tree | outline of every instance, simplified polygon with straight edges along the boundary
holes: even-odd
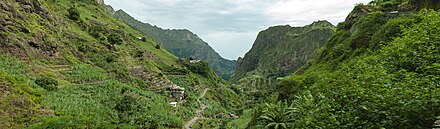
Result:
[[[259,118],[263,123],[265,127],[265,128],[272,129],[286,129],[291,128],[291,124],[294,120],[293,117],[293,113],[295,113],[295,108],[294,110],[293,105],[290,105],[286,102],[285,102],[280,101],[275,104],[270,104],[266,103],[266,107],[263,109],[262,114]]]
[[[109,35],[107,39],[110,44],[115,45],[120,45],[124,42],[123,41],[120,35],[113,33],[110,35]]]
[[[160,49],[161,48],[160,45],[156,45],[155,47],[156,49]]]
[[[72,7],[69,9],[68,8],[69,16],[68,14],[69,19],[76,21],[78,21],[80,18],[80,13],[76,8]]]
[[[141,40],[141,41],[146,42],[147,42],[147,38],[146,37],[142,37]]]

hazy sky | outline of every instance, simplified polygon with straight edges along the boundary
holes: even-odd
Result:
[[[306,25],[318,20],[327,20],[336,25],[344,19],[357,3],[367,3],[372,0],[105,0],[105,3],[111,5],[115,10],[122,9],[137,19],[160,27],[166,29],[188,29],[196,34],[216,50],[223,57],[229,59],[236,59],[246,53],[251,47],[258,33],[262,30],[275,25],[284,25],[301,26]]]

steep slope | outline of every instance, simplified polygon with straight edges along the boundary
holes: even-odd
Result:
[[[424,0],[376,0],[367,5],[358,4],[344,22],[339,24],[336,32],[321,50],[316,59],[290,76],[283,79],[277,86],[278,103],[257,107],[253,121],[249,124],[252,128],[270,125],[283,124],[290,128],[430,128],[439,117],[440,86],[440,52],[440,32],[440,12],[423,10],[418,12],[421,8],[438,8],[438,1]],[[274,117],[284,121],[269,120]]]
[[[0,128],[149,128],[182,128],[185,121],[193,117],[194,113],[201,104],[209,105],[206,111],[206,121],[211,123],[206,125],[213,128],[221,126],[221,122],[231,120],[227,116],[217,120],[218,114],[233,113],[233,109],[240,103],[239,96],[226,85],[208,66],[206,62],[191,63],[187,60],[180,59],[163,49],[157,47],[157,43],[148,38],[141,40],[136,37],[148,37],[107,14],[97,2],[103,2],[100,0],[1,0],[0,6]],[[176,85],[185,88],[186,100],[180,101],[175,97],[170,97],[171,93],[170,89]],[[203,101],[196,99],[206,88],[210,88]],[[178,101],[178,108],[170,107],[169,102]]]
[[[313,59],[317,52],[318,48],[322,47],[327,40],[333,35],[335,28],[332,24],[326,21],[319,21],[303,27],[279,26],[271,27],[268,29],[260,32],[252,48],[243,58],[238,60],[237,69],[234,76],[234,80],[248,84],[248,81],[254,81],[255,77],[264,79],[267,78],[274,80],[275,78],[284,76],[296,70],[307,63],[309,60]]]
[[[127,24],[149,36],[166,49],[177,56],[181,58],[193,58],[199,60],[207,61],[212,69],[221,77],[228,80],[235,70],[236,62],[222,58],[217,52],[195,34],[188,30],[177,30],[175,29],[171,30],[167,29],[165,30],[156,26],[153,26],[147,23],[143,23],[137,20],[122,10],[117,10],[119,11],[113,12],[114,16]]]

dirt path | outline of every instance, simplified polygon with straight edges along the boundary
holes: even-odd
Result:
[[[193,117],[190,121],[186,122],[185,127],[187,129],[191,129],[191,126],[195,123],[196,123],[199,118],[203,116],[202,115],[203,111],[208,107],[206,105],[202,104],[200,108],[197,111],[196,109],[196,113],[194,117],[194,119]],[[206,88],[198,98],[197,100],[199,100],[203,98],[206,94],[209,89],[210,88]]]
[[[207,91],[210,89],[208,88],[206,88],[198,98],[197,100],[199,100],[205,96]]]

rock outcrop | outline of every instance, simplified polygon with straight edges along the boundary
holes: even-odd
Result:
[[[264,77],[279,77],[293,72],[305,64],[316,55],[318,49],[333,35],[335,28],[332,24],[326,21],[318,21],[303,27],[292,27],[288,25],[284,26],[276,26],[260,32],[252,48],[242,59],[240,58],[237,65],[237,69],[233,79],[238,80],[246,76],[249,76],[248,73],[258,73]]]

